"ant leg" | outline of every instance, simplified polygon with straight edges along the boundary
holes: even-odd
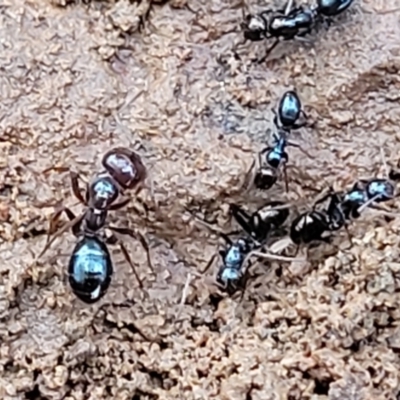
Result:
[[[105,243],[108,244],[113,244],[113,245],[117,243],[119,244],[124,257],[130,266],[138,282],[141,289],[143,289],[143,284],[132,261],[130,257],[129,253],[126,248],[122,241],[118,239],[115,235],[112,235],[112,236],[106,239]]]
[[[262,58],[257,60],[257,63],[260,64],[264,62],[267,58],[269,55],[279,43],[280,42],[279,38],[277,39],[276,39],[274,43],[271,45],[269,49],[267,49],[266,53]]]
[[[248,256],[256,256],[260,258],[269,259],[278,261],[295,262],[304,262],[305,260],[304,258],[300,258],[288,257],[277,255],[270,253],[266,253],[259,251],[252,250],[254,251],[250,252]]]
[[[312,209],[314,211],[317,205],[322,203],[333,196],[334,192],[333,187],[329,186],[326,190],[328,191],[328,193],[315,201],[314,202]]]
[[[163,340],[156,338],[157,339],[152,339],[150,338],[141,331],[135,324],[131,322],[127,323],[123,322],[121,327],[116,323],[112,322],[113,325],[119,330],[123,329],[124,328],[128,329],[131,333],[136,333],[140,336],[146,341],[152,343],[156,343],[161,344]],[[99,307],[93,317],[93,321],[97,317],[100,311],[104,311],[104,315],[103,320],[105,322],[107,317],[107,313],[105,309],[105,307],[111,306],[119,308],[126,307],[131,307],[131,303],[126,302],[121,304],[106,303]]]
[[[289,192],[289,188],[287,172],[286,161],[283,165],[283,169],[285,184],[285,190],[287,194]]]
[[[300,129],[306,126],[307,125],[307,121],[302,121],[304,122],[301,122],[294,124],[292,129]]]
[[[287,145],[292,147],[296,147],[297,148],[301,151],[308,157],[312,159],[314,157],[308,153],[300,144],[294,142],[288,141],[287,140]]]
[[[350,245],[348,249],[348,250],[352,248],[353,247],[352,236],[350,233],[349,229],[348,228],[347,224],[345,224],[344,227],[346,231],[346,232]]]
[[[208,262],[205,268],[201,273],[204,274],[207,272],[212,265],[216,257],[215,253]]]
[[[253,160],[251,165],[249,169],[246,173],[244,177],[242,187],[246,193],[249,190],[254,181],[254,169],[256,162],[256,160]],[[248,183],[251,182],[251,184]]]
[[[295,0],[289,0],[284,10],[284,15],[287,16],[289,15],[292,10],[295,6]]]
[[[49,232],[45,246],[36,259],[40,259],[50,247],[55,240],[57,238],[69,229],[72,228],[74,235],[76,235],[79,231],[80,225],[85,215],[83,212],[80,216],[75,216],[67,207],[63,207],[61,210],[57,211],[53,217],[50,223],[50,228]],[[66,223],[63,227],[56,231],[50,239],[51,233],[55,232],[54,231],[55,223],[59,218],[64,211],[70,220],[70,221]]]
[[[82,204],[86,205],[86,202],[82,194],[81,190],[79,186],[79,174],[75,172],[71,171],[70,172],[70,176],[72,188],[73,192],[75,196]]]
[[[228,235],[222,232],[221,231],[220,235],[228,245],[232,245],[233,243],[231,239],[230,239]]]
[[[151,261],[150,251],[149,246],[146,240],[143,235],[139,232],[128,228],[121,228],[108,226],[109,229],[122,235],[127,235],[139,241],[144,249],[146,253],[147,260],[149,267],[154,275],[155,275],[155,271]],[[132,266],[131,262],[130,263]]]
[[[108,211],[112,211],[120,209],[126,206],[131,200],[130,198],[127,198],[116,204],[111,205],[108,209]]]
[[[236,221],[241,227],[248,235],[252,236],[252,231],[251,227],[249,223],[250,217],[248,213],[246,212],[240,207],[234,204],[230,204],[230,211]]]

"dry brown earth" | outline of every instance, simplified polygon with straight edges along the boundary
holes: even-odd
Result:
[[[251,209],[267,198],[311,201],[315,194],[306,187],[346,187],[359,178],[384,174],[379,148],[383,146],[387,159],[394,165],[399,158],[400,92],[400,12],[384,12],[398,7],[397,0],[360,0],[327,31],[310,37],[310,43],[282,43],[268,62],[260,65],[251,62],[268,44],[247,44],[240,49],[241,62],[232,57],[232,43],[240,40],[241,2],[230,0],[189,0],[185,0],[155,1],[143,28],[138,30],[149,9],[149,0],[138,3],[126,1],[83,3],[64,0],[2,0],[0,7],[0,262],[0,398],[6,400],[26,399],[235,400],[328,399],[332,400],[395,399],[400,397],[400,307],[399,217],[387,220],[370,210],[350,228],[356,245],[305,264],[258,266],[262,274],[250,283],[243,301],[218,296],[212,284],[217,264],[204,278],[196,275],[217,250],[218,238],[193,223],[183,209],[183,205],[199,206],[225,230],[231,229],[226,213],[228,201],[242,201]],[[71,195],[67,169],[78,171],[86,181],[99,167],[101,155],[112,146],[123,145],[139,151],[150,170],[159,209],[155,211],[147,193],[143,198],[151,204],[149,214],[134,212],[134,203],[109,218],[120,225],[136,226],[149,237],[157,273],[155,280],[149,273],[141,248],[135,241],[126,242],[146,282],[143,294],[117,246],[112,250],[116,270],[110,290],[100,304],[89,307],[76,300],[68,287],[65,270],[75,240],[71,233],[64,234],[36,265],[33,261],[43,247],[49,217],[61,200],[80,211]],[[290,195],[285,195],[281,184],[264,195],[252,191],[240,196],[244,176],[272,123],[271,109],[284,91],[295,85],[314,124],[314,129],[303,129],[295,138],[314,156],[308,159],[297,149],[290,149]],[[184,307],[179,306],[187,276],[193,278]],[[133,323],[149,337],[158,339],[156,343],[141,338]],[[398,211],[399,200],[389,206]],[[254,1],[250,10],[259,10]]]

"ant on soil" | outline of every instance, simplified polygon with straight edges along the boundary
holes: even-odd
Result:
[[[258,163],[254,177],[252,180],[256,188],[260,190],[269,190],[277,181],[282,169],[284,176],[286,193],[288,190],[288,181],[286,169],[286,165],[289,159],[288,155],[285,150],[287,146],[296,147],[309,157],[311,157],[298,143],[290,142],[286,139],[286,131],[281,131],[278,133],[273,133],[273,141],[272,146],[268,146],[258,153],[258,159],[253,161],[248,172],[247,172],[246,177],[250,176],[258,160]],[[261,158],[265,155],[264,159]]]
[[[288,133],[292,130],[299,129],[307,125],[306,121],[297,122],[301,115],[303,119],[307,119],[307,115],[302,108],[302,105],[299,96],[295,90],[285,91],[279,102],[278,109],[277,113],[274,108],[272,111],[274,114],[274,123],[278,130],[282,130]]]
[[[258,63],[262,63],[279,43],[281,39],[285,41],[295,39],[301,39],[312,31],[314,25],[315,11],[310,8],[303,6],[296,7],[293,0],[289,0],[285,8],[277,11],[269,10],[264,11],[258,14],[245,16],[245,20],[240,24],[243,31],[245,40],[258,41],[265,39],[275,38],[275,42],[267,49],[266,53],[262,58],[258,60]]]
[[[379,206],[373,203],[382,203],[394,199],[396,196],[396,189],[394,183],[395,182],[400,180],[400,174],[393,170],[389,171],[386,159],[381,147],[381,156],[383,164],[385,168],[385,178],[362,179],[356,182],[351,189],[351,190],[344,194],[341,204],[346,219],[356,219],[360,217],[360,210],[369,207],[374,209],[381,210]]]
[[[358,180],[348,192],[336,192],[330,187],[328,194],[315,202],[312,210],[301,214],[292,222],[290,233],[290,238],[298,247],[302,244],[308,244],[315,241],[321,241],[330,242],[331,235],[325,236],[324,235],[345,227],[350,243],[352,242],[350,234],[347,227],[348,221],[359,218],[363,210],[368,207],[379,209],[374,203],[381,203],[395,198],[395,187],[391,181],[400,177],[397,173],[387,171],[387,179],[379,178],[375,178],[368,180]],[[314,210],[317,205],[327,200],[331,199],[326,209],[320,211]],[[386,167],[386,162],[382,153],[382,155]]]
[[[225,243],[224,249],[220,250],[219,254],[222,259],[222,264],[218,269],[216,283],[219,288],[232,296],[238,289],[244,293],[247,284],[249,267],[251,267],[247,265],[250,258],[254,255],[260,258],[289,262],[296,261],[305,261],[301,259],[290,258],[262,251],[269,236],[269,232],[271,228],[280,226],[286,220],[288,213],[282,202],[272,202],[258,210],[250,216],[240,207],[236,205],[230,205],[230,209],[234,217],[245,232],[246,236],[239,237],[235,242],[229,237],[239,232],[224,233],[205,222],[196,218],[196,220],[212,232],[215,233],[223,239]],[[209,261],[202,274],[206,273],[213,264],[218,254],[214,254]],[[257,232],[251,230],[255,228]],[[248,221],[244,220],[248,217]]]
[[[268,56],[280,42],[282,40],[286,41],[294,39],[306,41],[305,36],[311,33],[316,26],[317,22],[321,22],[325,21],[330,24],[330,18],[338,15],[343,12],[352,4],[353,0],[317,0],[317,7],[295,6],[295,0],[289,0],[285,8],[277,11],[271,10],[267,10],[257,14],[244,16],[244,20],[241,24],[245,40],[258,41],[265,39],[275,38],[275,42],[267,50],[265,55],[256,62],[260,63],[264,62]]]
[[[146,253],[149,266],[154,273],[148,245],[142,234],[132,229],[114,227],[106,224],[108,211],[112,211],[120,209],[127,205],[131,198],[115,201],[128,190],[137,189],[136,194],[140,191],[146,177],[147,173],[139,155],[125,148],[118,147],[109,151],[103,156],[102,163],[105,171],[96,174],[92,180],[87,185],[85,196],[81,192],[78,181],[79,177],[78,173],[70,172],[72,189],[75,196],[86,208],[78,217],[67,207],[63,207],[54,214],[51,220],[46,244],[38,259],[46,252],[55,239],[70,228],[78,240],[73,250],[68,267],[68,271],[70,287],[77,297],[88,304],[96,302],[104,296],[111,282],[113,267],[107,244],[119,244],[125,258],[131,267],[141,287],[143,286],[125,246],[114,234],[107,239],[104,231],[105,227],[118,234],[127,235],[140,241]],[[70,221],[56,232],[56,223],[64,212]],[[53,238],[49,238],[53,232]]]

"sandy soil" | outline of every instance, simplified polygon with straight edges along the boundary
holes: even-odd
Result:
[[[227,202],[240,202],[251,210],[267,199],[284,199],[299,204],[311,203],[315,193],[309,188],[346,187],[360,177],[383,176],[380,145],[391,165],[398,160],[400,112],[400,13],[383,13],[396,7],[397,0],[356,2],[328,31],[310,36],[310,43],[282,43],[267,62],[261,65],[250,62],[266,48],[266,42],[240,46],[241,62],[232,57],[232,45],[242,39],[237,29],[242,17],[242,3],[234,0],[189,0],[189,10],[183,0],[155,1],[142,30],[138,30],[149,9],[149,2],[131,3],[126,0],[85,4],[63,0],[3,0],[0,6],[0,220],[0,397],[5,400],[18,399],[242,400],[303,399],[395,399],[400,397],[400,307],[399,218],[386,219],[370,210],[351,227],[354,247],[319,255],[307,263],[255,265],[258,277],[251,281],[242,301],[220,295],[213,284],[217,263],[204,277],[200,273],[219,246],[219,238],[196,224],[182,207],[199,208],[225,232],[235,227],[227,215]],[[110,220],[120,226],[136,226],[149,240],[158,276],[152,277],[138,242],[125,240],[146,287],[142,292],[117,246],[111,248],[116,271],[109,292],[99,303],[89,307],[77,300],[68,288],[65,269],[76,239],[66,232],[38,262],[34,262],[46,240],[45,230],[54,208],[62,202],[80,211],[70,191],[68,169],[79,172],[86,181],[100,168],[101,154],[116,144],[138,150],[149,169],[159,207],[155,208],[147,191],[142,197],[150,206],[147,214],[133,201],[126,209],[110,215]],[[272,111],[282,92],[295,86],[315,127],[298,132],[295,139],[313,156],[309,158],[295,148],[290,148],[290,194],[285,194],[281,183],[267,193],[241,192],[244,176],[271,125]],[[189,279],[186,301],[181,305],[182,292]],[[248,2],[251,11],[258,11],[258,4]],[[396,212],[400,203],[396,201],[389,207]],[[344,234],[337,239],[346,247]]]

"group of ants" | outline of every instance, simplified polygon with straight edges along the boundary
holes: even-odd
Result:
[[[116,147],[105,154],[102,159],[102,171],[96,174],[88,184],[84,194],[79,185],[79,174],[70,172],[73,195],[86,207],[78,217],[67,207],[63,206],[54,213],[51,220],[46,244],[39,257],[44,254],[56,238],[69,229],[78,239],[68,265],[69,284],[75,295],[84,302],[90,304],[99,301],[105,294],[111,282],[113,266],[107,245],[118,243],[126,260],[130,265],[141,287],[142,283],[126,248],[116,235],[127,235],[138,240],[145,250],[149,267],[154,273],[147,241],[138,230],[110,226],[107,222],[107,212],[120,209],[127,205],[132,197],[126,194],[133,191],[135,198],[145,186],[147,170],[138,154],[128,148]],[[331,242],[334,232],[344,228],[350,237],[347,227],[352,220],[359,218],[366,207],[380,208],[379,204],[395,198],[395,182],[400,180],[400,173],[396,170],[387,171],[387,177],[356,181],[350,189],[339,192],[330,187],[325,194],[315,201],[313,207],[294,218],[290,224],[289,235],[290,241],[297,246],[297,250],[303,245],[308,246],[320,242]],[[231,234],[218,233],[226,242],[225,249],[219,252],[222,262],[216,277],[216,284],[230,295],[239,289],[244,290],[248,275],[246,266],[251,256],[292,262],[294,257],[286,257],[264,251],[272,239],[286,232],[283,226],[289,217],[289,205],[279,201],[270,201],[252,213],[234,203],[229,206],[231,215],[241,227],[242,235],[236,240],[231,239]],[[250,168],[252,185],[259,190],[269,190],[283,174],[288,191],[286,167],[289,158],[286,150],[287,146],[302,147],[288,140],[291,132],[307,125],[307,118],[296,90],[284,92],[274,113],[274,130],[271,143],[260,152]],[[340,14],[350,6],[353,0],[317,0],[317,8],[293,7],[293,0],[285,10],[277,12],[267,11],[247,17],[243,26],[245,39],[259,40],[263,37],[274,37],[286,40],[307,33],[316,18],[328,18]],[[63,213],[70,219],[58,230],[58,222]],[[105,236],[105,227],[114,233],[109,237]],[[204,272],[213,264],[214,256],[207,265]],[[203,221],[204,225],[211,229],[209,225]]]

